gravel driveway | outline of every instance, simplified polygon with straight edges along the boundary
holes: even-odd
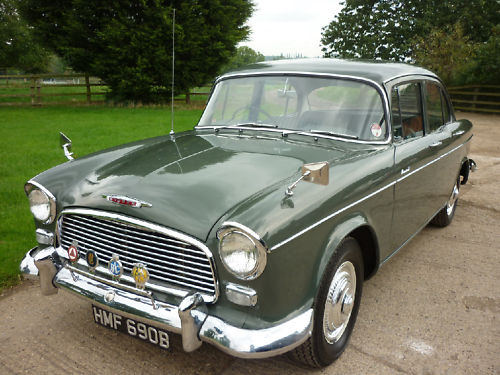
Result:
[[[478,171],[471,175],[470,183],[463,187],[454,221],[449,227],[442,229],[427,227],[371,279],[366,284],[357,323],[349,346],[339,360],[327,369],[312,370],[297,366],[284,356],[265,360],[245,360],[232,358],[205,344],[195,353],[183,353],[180,339],[174,336],[171,340],[172,351],[162,351],[152,345],[96,325],[92,318],[90,304],[64,292],[48,297],[42,297],[36,282],[26,281],[0,296],[0,374],[30,373],[37,374],[203,374],[296,374],[300,373],[339,374],[500,374],[500,187],[500,116],[457,114],[472,120],[475,126],[471,156],[479,166]]]

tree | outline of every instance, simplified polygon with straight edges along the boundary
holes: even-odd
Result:
[[[172,60],[172,24],[173,8],[176,8],[175,47],[175,91],[180,92],[205,83],[216,75],[222,64],[226,63],[235,51],[237,43],[247,37],[249,30],[244,24],[252,13],[253,5],[249,0],[180,0],[176,1],[152,0],[129,1],[125,0],[20,0],[22,13],[48,48],[64,58],[75,71],[86,72],[101,78],[110,86],[112,99],[148,102],[165,100],[170,92]]]
[[[476,46],[475,53],[475,57],[471,63],[465,68],[462,75],[459,79],[458,83],[468,84],[472,83],[481,84],[489,84],[500,85],[500,24],[492,28],[492,32],[490,37],[487,42],[478,44]]]
[[[220,74],[230,70],[237,69],[244,66],[263,61],[266,59],[261,53],[257,52],[251,48],[246,46],[241,46],[237,48],[236,52],[227,64],[226,63],[220,71]]]
[[[463,27],[457,22],[451,31],[446,31],[439,29],[433,29],[429,34],[424,37],[417,37],[413,39],[414,43],[413,47],[414,53],[412,57],[419,64],[435,72],[445,83],[450,84],[459,83],[474,57],[476,50],[476,44],[472,43],[469,38],[464,33]]]
[[[40,46],[40,44],[33,38],[32,31],[20,17],[17,8],[17,2],[13,0],[0,0],[0,67],[4,69],[11,68],[18,69],[24,72],[31,73],[38,73],[46,71],[49,60],[49,52]]]
[[[461,25],[464,35],[472,42],[485,42],[489,37],[491,28],[500,22],[500,3],[495,0],[456,0],[452,1],[434,0],[346,0],[343,8],[330,24],[323,28],[322,37],[323,50],[325,57],[333,57],[379,59],[402,61],[410,60],[414,52],[413,48],[415,44],[412,39],[416,37],[425,37],[433,30],[451,31],[457,22]]]

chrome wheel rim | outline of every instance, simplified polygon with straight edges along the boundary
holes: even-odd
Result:
[[[459,186],[457,181],[454,186],[453,190],[449,199],[447,203],[447,214],[449,217],[452,213],[455,205],[458,198],[459,192]]]
[[[356,274],[354,266],[351,262],[347,261],[342,263],[336,272],[329,287],[324,309],[323,322],[323,331],[325,339],[328,343],[333,344],[339,340],[343,334],[349,322],[354,305],[356,289]]]

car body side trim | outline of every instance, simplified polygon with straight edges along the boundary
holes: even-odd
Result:
[[[292,236],[281,242],[275,245],[270,248],[270,252],[274,251],[298,237],[312,229],[327,221],[345,211],[367,200],[381,192],[391,187],[412,175],[429,166],[445,157],[459,149],[465,145],[471,140],[472,136],[463,143],[442,155],[435,159],[403,176],[396,180],[391,182],[366,196],[346,206],[341,209],[336,211]]]

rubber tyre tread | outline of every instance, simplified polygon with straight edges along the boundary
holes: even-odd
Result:
[[[344,351],[348,343],[357,315],[361,298],[364,271],[363,266],[363,259],[360,247],[357,241],[351,237],[346,237],[339,245],[332,258],[326,268],[315,300],[314,313],[314,326],[312,335],[303,344],[289,352],[289,357],[293,360],[311,367],[320,368],[327,366],[337,359]],[[322,358],[319,341],[329,346],[324,339],[323,332],[323,317],[319,313],[318,306],[324,305],[331,280],[342,260],[347,252],[356,252],[354,256],[357,260],[356,278],[357,288],[355,300],[355,306],[351,314],[349,325],[343,335],[338,342],[344,341],[341,348],[328,358]]]

